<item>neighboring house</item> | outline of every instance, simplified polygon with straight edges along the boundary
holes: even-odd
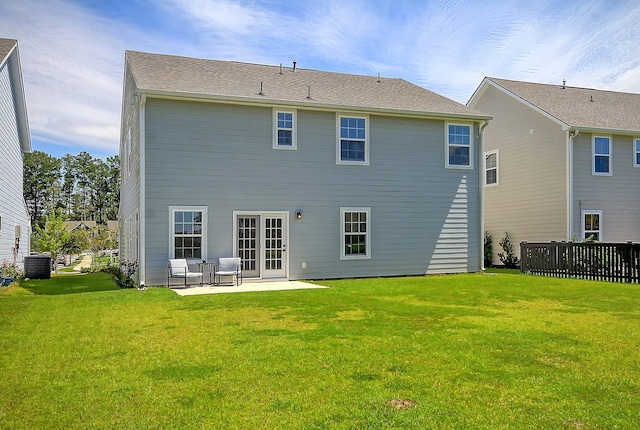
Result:
[[[494,263],[498,263],[499,241],[507,230],[511,234],[512,242],[563,241],[591,238],[607,242],[640,241],[640,95],[567,86],[531,83],[485,77],[467,105],[494,116],[484,133],[485,151],[485,199],[484,206],[485,228],[493,237]]]
[[[0,38],[0,265],[4,262],[15,263],[22,267],[24,256],[29,254],[30,246],[30,219],[23,196],[23,155],[32,151],[18,46],[17,40]]]
[[[66,231],[72,231],[77,229],[82,228],[86,230],[90,230],[98,226],[98,223],[95,221],[65,221],[64,223]],[[115,221],[107,221],[106,225],[109,230],[114,233],[117,233],[119,225],[119,222],[114,220]]]
[[[220,257],[239,256],[243,258],[244,277],[298,279],[400,275],[478,271],[482,266],[482,235],[479,184],[481,177],[481,130],[490,117],[401,79],[324,72],[288,67],[190,58],[126,51],[121,136],[122,184],[119,216],[121,258],[140,262],[139,282],[149,285],[165,285],[168,258],[215,262]]]

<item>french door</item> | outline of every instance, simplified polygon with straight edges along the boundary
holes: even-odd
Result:
[[[243,276],[248,277],[275,278],[283,278],[287,276],[287,213],[238,213],[236,217],[236,251],[238,256],[242,258],[243,268]]]

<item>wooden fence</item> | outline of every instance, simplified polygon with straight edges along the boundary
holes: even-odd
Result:
[[[568,243],[564,242],[536,243],[521,242],[520,246],[521,252],[520,261],[521,269],[524,273],[528,273],[556,277],[566,277],[613,282],[640,283],[640,244],[628,243]]]

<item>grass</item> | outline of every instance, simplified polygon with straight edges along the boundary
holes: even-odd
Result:
[[[136,428],[457,429],[621,429],[640,428],[640,290],[638,286],[536,277],[501,272],[488,275],[477,274],[386,279],[324,281],[331,289],[179,297],[169,289],[99,291],[76,294],[42,295],[45,287],[15,288],[0,295],[0,428]],[[62,279],[54,277],[58,289],[72,291]],[[67,275],[70,286],[79,275]],[[94,275],[85,275],[87,286]],[[96,277],[96,287],[105,280]]]

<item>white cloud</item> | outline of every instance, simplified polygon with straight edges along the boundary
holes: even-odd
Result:
[[[0,37],[18,38],[33,139],[68,147],[111,155],[118,152],[124,50],[130,49],[199,57],[288,65],[296,58],[299,67],[355,73],[401,77],[463,103],[467,101],[484,76],[557,83],[567,78],[567,84],[640,93],[640,9],[633,0],[606,2],[591,0],[579,4],[555,0],[527,1],[418,0],[402,2],[395,0],[326,0],[310,1],[222,0],[162,0],[116,3],[122,10],[99,4],[102,11],[88,9],[90,3],[68,0],[0,2]]]
[[[101,154],[117,154],[119,138],[119,123],[124,39],[129,30],[117,24],[95,16],[78,6],[59,0],[43,2],[24,0],[20,2],[5,2],[0,8],[0,27],[7,33],[2,36],[18,39],[27,101],[27,107],[33,141],[40,140],[62,146],[59,150],[82,147]]]

